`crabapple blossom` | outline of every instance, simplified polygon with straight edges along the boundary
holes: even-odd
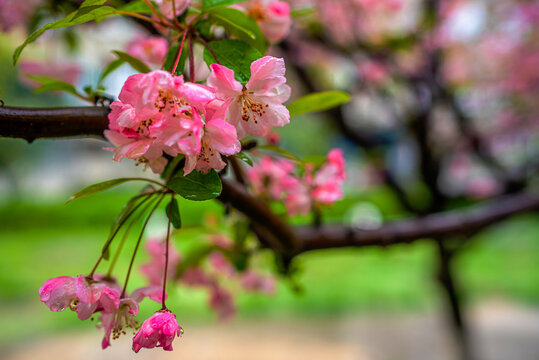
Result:
[[[238,136],[241,140],[247,134],[262,137],[268,135],[274,126],[283,126],[289,123],[290,117],[288,110],[282,103],[290,97],[290,87],[286,84],[284,59],[266,56],[254,61],[251,65],[251,78],[244,87],[234,77],[234,71],[222,65],[214,64],[210,65],[211,73],[206,83],[215,89],[217,98],[224,101],[222,110],[226,112],[226,120],[236,127]]]
[[[112,312],[119,307],[120,297],[120,291],[105,284],[80,275],[77,277],[62,276],[45,281],[39,290],[40,299],[53,311],[61,311],[67,307],[76,312],[79,319],[84,320],[90,318],[93,313],[98,311]]]
[[[290,216],[301,215],[307,215],[311,209],[312,205],[312,201],[310,192],[308,187],[306,183],[299,180],[300,179],[296,179],[294,185],[287,194],[284,202],[287,212]]]
[[[145,38],[143,37],[138,37],[131,41],[127,46],[127,52],[131,55],[139,59],[148,64],[160,67],[162,64],[168,51],[168,43],[165,38],[157,36],[153,36]]]
[[[149,283],[158,287],[162,284],[165,265],[166,243],[153,237],[146,242],[146,250],[151,258],[149,262],[141,265],[140,270],[145,277],[147,278]],[[172,277],[177,266],[181,260],[181,256],[175,248],[175,247],[169,245],[168,272],[167,277]]]
[[[242,287],[246,290],[256,292],[261,292],[269,295],[275,293],[275,282],[273,278],[269,276],[265,276],[257,273],[253,271],[248,271],[241,275],[241,281]]]
[[[137,301],[130,298],[124,298],[120,300],[119,307],[112,312],[102,312],[99,318],[100,322],[100,328],[105,329],[105,335],[102,341],[102,348],[104,349],[110,346],[111,334],[113,339],[117,339],[122,333],[125,334],[125,328],[131,328],[135,329],[138,325],[138,322],[133,318],[137,315],[139,308]]]
[[[71,304],[75,297],[75,278],[68,276],[62,276],[54,278],[48,280],[43,283],[38,292],[40,296],[40,300],[46,304],[50,309],[52,311],[58,312],[63,310]]]
[[[189,155],[186,156],[186,163],[184,171],[185,176],[195,169],[203,173],[207,173],[210,169],[223,169],[227,164],[222,160],[221,155],[232,155],[241,151],[241,145],[238,139],[235,127],[222,119],[212,119],[205,124],[201,141],[201,148],[199,154]]]
[[[291,25],[291,16],[290,5],[284,1],[268,0],[253,0],[238,4],[236,7],[246,12],[251,17],[255,19],[267,39],[272,43],[276,43],[286,37],[290,31]]]
[[[315,175],[313,181],[313,197],[317,202],[325,204],[331,204],[343,197],[342,184],[346,178],[345,169],[345,164],[342,150],[338,149],[332,149],[327,156],[327,161],[319,170]]]
[[[168,0],[154,0],[157,5],[160,12],[166,17],[170,19],[174,17],[174,13],[177,16],[182,14],[186,10],[189,5],[191,1],[189,0],[174,0],[176,1]],[[175,9],[174,7],[175,4]]]
[[[215,283],[211,288],[210,291],[209,305],[216,311],[220,320],[223,321],[228,319],[232,317],[236,314],[236,308],[233,301],[232,294],[227,290]]]
[[[296,185],[297,179],[292,175],[294,171],[294,164],[288,160],[280,159],[273,160],[270,156],[264,156],[260,163],[253,165],[246,174],[252,187],[253,191],[256,195],[261,195],[267,192],[273,199],[277,200],[281,199],[284,193],[287,192],[287,189]]]
[[[223,274],[228,277],[232,277],[236,274],[236,270],[232,265],[220,251],[213,251],[209,256],[209,261],[214,268],[221,274]]]
[[[328,153],[327,160],[316,173],[311,164],[306,164],[304,176],[300,178],[294,174],[295,170],[294,164],[285,160],[274,160],[269,157],[264,157],[259,164],[254,165],[247,174],[253,193],[260,196],[266,196],[275,201],[283,201],[289,215],[307,215],[314,203],[329,205],[343,197],[342,186],[346,176],[345,171],[345,164],[342,151],[338,149],[333,149]]]
[[[181,337],[183,333],[183,329],[177,324],[176,315],[165,309],[166,310],[160,310],[155,313],[149,318],[144,321],[141,327],[134,337],[133,342],[133,349],[137,354],[141,348],[148,348],[161,347],[165,350],[169,351],[173,350],[172,343],[176,336]]]
[[[125,83],[119,96],[119,101],[112,102],[109,117],[109,130],[105,130],[105,135],[115,147],[113,160],[118,161],[125,157],[135,159],[150,166],[155,173],[161,173],[167,161],[163,156],[164,152],[172,157],[182,153],[189,156],[197,154],[201,151],[202,123],[199,112],[205,113],[204,106],[210,101],[214,99],[213,93],[205,87],[197,84],[184,83],[182,76],[173,76],[168,72],[157,70],[146,74],[138,74],[130,76]]]

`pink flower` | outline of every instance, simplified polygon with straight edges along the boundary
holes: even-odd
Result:
[[[221,155],[232,155],[241,151],[241,145],[238,139],[236,129],[234,126],[221,119],[212,119],[205,124],[204,129],[204,133],[201,140],[201,151],[197,154],[186,156],[186,164],[184,170],[184,175],[188,174],[194,169],[206,174],[212,169],[220,170],[224,168],[227,164],[222,160]]]
[[[328,154],[327,161],[314,176],[313,185],[314,188],[313,193],[313,198],[320,203],[327,204],[331,204],[343,197],[342,185],[346,177],[345,170],[345,163],[342,150],[338,149],[333,149]]]
[[[74,302],[75,311],[77,312],[77,315],[80,320],[85,320],[91,317],[91,315],[98,311],[111,312],[118,308],[120,300],[120,292],[118,289],[112,288],[100,282],[96,282],[81,275],[79,275],[75,281],[75,293],[77,297]]]
[[[278,201],[282,199],[284,194],[291,188],[296,186],[298,180],[293,176],[294,164],[289,161],[281,159],[274,160],[267,156],[262,158],[260,163],[256,164],[248,170],[247,175],[255,195],[260,195],[267,194],[273,199]]]
[[[109,115],[109,130],[105,130],[105,135],[116,148],[110,150],[114,151],[114,161],[120,161],[125,157],[138,160],[142,163],[147,163],[156,174],[162,172],[166,163],[163,153],[174,156],[180,153],[188,155],[198,154],[201,148],[202,124],[199,112],[204,113],[206,104],[215,98],[213,93],[205,87],[197,84],[185,83],[182,76],[173,76],[167,72],[158,70],[145,74],[137,74],[129,77],[124,85],[117,101],[111,104],[112,111]]]
[[[163,294],[162,290],[163,290],[161,285],[148,285],[150,286],[141,287],[134,290],[131,294],[132,299],[139,303],[146,297],[158,303],[161,303],[163,299]],[[174,268],[168,273],[172,273],[176,270]],[[165,292],[165,301],[167,296]],[[163,268],[162,271],[163,273]]]
[[[156,285],[159,289],[162,284],[164,272],[166,245],[164,241],[156,239],[149,239],[146,244],[146,250],[151,258],[149,262],[141,265],[140,269],[143,275],[147,277],[148,281],[151,285]],[[167,277],[173,277],[176,268],[181,260],[181,256],[173,245],[169,243],[169,255],[168,272]]]
[[[206,83],[215,89],[217,97],[224,101],[223,108],[227,115],[227,121],[236,126],[237,132],[240,139],[249,134],[262,137],[268,135],[274,126],[283,126],[289,123],[290,116],[288,110],[282,103],[290,97],[290,87],[286,84],[284,59],[266,56],[251,63],[251,78],[244,87],[234,79],[234,72],[224,66],[216,64],[210,65],[211,73]]]
[[[251,271],[247,271],[242,275],[241,282],[244,289],[250,291],[257,292],[261,292],[269,295],[275,293],[275,282],[273,278],[269,276],[264,276],[255,272]]]
[[[210,287],[214,285],[214,280],[207,275],[201,268],[197,267],[190,267],[184,271],[181,277],[181,282],[188,286],[196,287],[194,286]]]
[[[218,251],[213,251],[209,256],[209,261],[214,268],[219,274],[223,274],[229,277],[233,277],[236,273],[234,266],[230,262],[223,254],[222,252]]]
[[[255,165],[248,171],[247,176],[255,195],[265,196],[274,201],[284,201],[288,214],[292,216],[297,215],[307,215],[312,208],[314,202],[329,205],[343,197],[342,186],[346,176],[345,171],[345,164],[342,151],[338,149],[333,149],[328,153],[327,162],[313,175],[313,166],[308,163],[305,167],[305,174],[301,179],[294,174],[295,169],[294,164],[285,160],[274,160],[265,156],[260,163]]]
[[[135,335],[133,341],[133,350],[137,353],[142,348],[148,348],[161,347],[165,350],[169,351],[173,350],[172,343],[176,336],[181,337],[183,333],[183,331],[177,322],[175,315],[168,310],[160,310],[144,321],[139,331]]]
[[[219,284],[215,284],[211,289],[209,304],[217,313],[220,320],[223,321],[235,315],[236,310],[231,293],[218,285]]]
[[[131,55],[139,59],[148,64],[160,67],[162,64],[168,51],[168,43],[166,39],[162,37],[154,36],[145,38],[141,37],[137,37],[127,45],[127,52]]]
[[[175,12],[176,16],[180,15],[186,10],[190,3],[190,0],[174,0],[175,8],[174,12],[173,5],[173,0],[155,0],[155,2],[158,6],[160,12],[166,17],[170,19],[174,17]]]
[[[52,311],[59,312],[70,306],[71,302],[75,299],[75,277],[62,276],[54,278],[48,280],[43,283],[38,292],[40,296],[40,300],[46,304],[50,309]]]
[[[287,212],[290,216],[301,215],[306,216],[310,211],[312,207],[312,196],[309,189],[308,185],[301,181],[297,180],[294,186],[290,188],[290,190],[287,195],[284,202]]]
[[[47,280],[39,290],[40,299],[53,311],[61,311],[67,307],[76,312],[80,320],[85,320],[91,317],[91,315],[98,311],[112,312],[118,308],[120,300],[120,291],[105,284],[85,277],[82,274],[77,277],[73,277],[63,276]]]
[[[105,334],[102,343],[102,348],[104,349],[110,346],[110,340],[111,334],[113,339],[118,339],[121,334],[126,332],[124,331],[129,328],[136,329],[139,323],[135,320],[139,307],[137,301],[130,298],[124,298],[120,300],[118,309],[117,309],[112,312],[102,312],[99,318],[101,322],[100,328],[105,329]]]
[[[292,21],[291,20],[291,14],[289,4],[283,1],[269,0],[253,0],[236,6],[243,10],[251,17],[255,19],[267,39],[272,43],[276,43],[286,37],[290,31]]]

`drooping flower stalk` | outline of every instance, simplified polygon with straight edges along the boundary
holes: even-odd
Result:
[[[131,258],[130,262],[126,276],[123,289],[122,288],[121,298],[123,298],[125,294],[129,279],[130,275],[138,249],[140,245],[143,235],[148,223],[152,216],[155,211],[165,196],[163,193],[158,199],[155,205],[150,212],[147,217],[144,223],[139,236],[137,240],[133,254]]]
[[[176,73],[177,65],[178,67],[179,62],[183,49],[183,48],[187,33],[188,33],[189,29],[185,29],[184,32],[178,53],[172,70],[171,73],[174,74]]]
[[[113,240],[121,228],[125,223],[140,206],[150,199],[153,193],[148,194],[144,194],[145,198],[135,206],[133,208],[122,220],[118,225],[114,231],[109,237],[103,248],[102,252],[94,266],[88,276],[93,277],[98,266],[102,260],[104,255],[109,248]]]
[[[166,308],[165,300],[166,296],[167,272],[168,272],[169,248],[169,243],[171,227],[171,222],[170,215],[169,215],[167,227],[166,243],[165,244],[166,248],[165,249],[165,262],[163,279],[162,300],[162,310],[165,310]],[[172,212],[172,206],[174,198],[174,194],[172,194],[171,197],[171,201],[169,205],[169,209],[168,213],[171,214]]]

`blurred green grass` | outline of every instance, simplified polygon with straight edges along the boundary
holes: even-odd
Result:
[[[0,205],[2,224],[0,231],[0,317],[4,326],[0,327],[0,346],[22,339],[31,333],[38,336],[49,332],[89,326],[80,322],[68,311],[60,314],[50,312],[39,300],[37,291],[43,281],[51,277],[62,275],[75,275],[89,271],[97,257],[114,218],[123,205],[134,192],[122,191],[109,191],[66,204],[60,199],[44,203],[27,200],[9,200]],[[382,248],[344,249],[304,254],[297,261],[301,270],[297,280],[304,291],[297,295],[285,281],[280,281],[276,296],[239,293],[237,299],[240,317],[288,316],[332,316],[363,312],[397,312],[428,309],[439,306],[441,299],[435,277],[437,264],[435,247],[427,241],[420,241],[413,244]],[[490,295],[539,305],[539,215],[531,214],[517,217],[488,229],[469,242],[456,264],[458,278],[469,301],[479,301]],[[171,307],[184,321],[213,321],[214,316],[206,305],[206,292],[178,287],[170,292]],[[358,199],[379,204],[385,217],[395,217],[400,211],[384,190],[369,192],[369,196],[353,196],[341,202],[328,212],[327,217],[334,220],[343,217]],[[190,202],[181,200],[182,219],[186,226],[200,225],[206,212],[218,213],[224,211],[219,204]],[[129,257],[122,256],[117,266],[122,281]],[[155,310],[151,303],[141,307],[141,318]],[[143,280],[136,270],[131,286],[143,285]],[[178,244],[190,236],[180,233],[175,239]],[[134,244],[133,239],[126,246],[126,254]],[[145,261],[142,252],[137,259],[138,263]]]

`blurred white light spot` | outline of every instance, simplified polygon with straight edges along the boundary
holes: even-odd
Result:
[[[367,202],[360,202],[356,204],[346,213],[345,218],[348,224],[352,227],[357,229],[368,230],[373,230],[379,228],[382,224],[382,215],[379,209],[374,204]]]
[[[453,16],[449,24],[450,37],[455,40],[470,40],[478,36],[484,28],[485,22],[485,8],[483,4],[478,2],[469,3],[461,6]]]

